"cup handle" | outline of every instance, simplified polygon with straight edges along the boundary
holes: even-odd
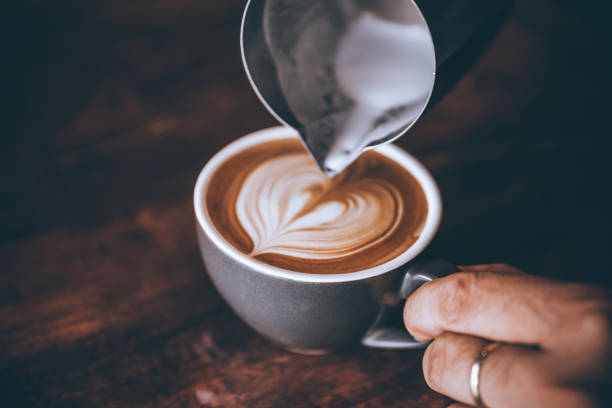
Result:
[[[411,336],[405,328],[403,322],[403,316],[404,300],[423,284],[436,278],[450,274],[458,271],[457,267],[451,263],[443,260],[438,260],[415,264],[408,268],[403,277],[400,288],[396,295],[396,300],[393,305],[386,305],[382,307],[375,322],[362,339],[361,342],[364,346],[375,348],[396,349],[416,349],[425,347],[429,342],[418,342]]]

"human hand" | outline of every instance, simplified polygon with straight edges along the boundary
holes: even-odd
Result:
[[[480,376],[480,394],[485,405],[492,408],[519,407],[586,407],[603,406],[603,400],[612,394],[612,299],[610,290],[579,284],[565,283],[530,275],[508,265],[480,265],[461,267],[461,272],[429,282],[421,287],[408,298],[404,311],[405,326],[417,341],[433,340],[422,357],[425,380],[431,388],[460,402],[459,406],[475,404],[469,389],[469,379],[471,367],[476,357],[491,340],[503,343],[482,361]]]

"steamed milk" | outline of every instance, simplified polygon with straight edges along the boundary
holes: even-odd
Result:
[[[227,159],[214,173],[206,192],[206,204],[216,229],[236,249],[262,262],[285,269],[309,273],[347,273],[365,269],[385,263],[407,250],[419,237],[427,215],[427,205],[424,192],[414,177],[394,161],[374,151],[366,152],[344,171],[331,180],[320,169],[298,139],[288,138],[252,146]]]

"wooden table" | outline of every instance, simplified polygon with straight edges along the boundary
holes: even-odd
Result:
[[[444,407],[450,401],[428,389],[421,374],[421,352],[351,349],[321,357],[297,356],[274,346],[247,328],[220,298],[205,273],[196,244],[191,196],[197,172],[214,152],[241,135],[276,124],[252,92],[242,69],[237,41],[243,1],[69,1],[32,1],[5,8],[3,28],[10,43],[2,55],[6,121],[0,160],[0,407],[38,406],[185,407],[194,406],[377,406]],[[400,144],[425,162],[439,182],[446,207],[443,225],[429,252],[461,264],[507,262],[533,273],[610,285],[610,173],[610,31],[597,2],[521,0],[490,49],[450,94],[424,116]]]

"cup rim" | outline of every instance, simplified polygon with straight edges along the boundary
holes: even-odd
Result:
[[[440,224],[442,213],[442,205],[440,193],[436,183],[429,171],[414,157],[395,145],[389,144],[378,146],[377,151],[400,165],[412,174],[424,191],[428,206],[428,211],[423,230],[417,240],[405,251],[398,256],[387,262],[373,267],[347,273],[331,274],[317,274],[292,271],[270,265],[250,257],[232,246],[215,227],[205,206],[204,194],[211,178],[218,166],[231,156],[253,145],[263,142],[294,137],[299,138],[298,132],[291,128],[283,126],[276,126],[247,134],[229,144],[218,152],[205,164],[198,177],[194,190],[194,210],[199,227],[203,229],[207,237],[224,253],[231,258],[255,271],[271,276],[306,282],[343,282],[363,280],[389,272],[407,264],[415,258],[427,247],[434,237]]]

